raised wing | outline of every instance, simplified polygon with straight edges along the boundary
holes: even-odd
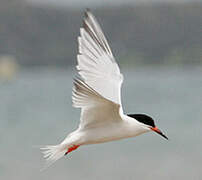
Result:
[[[107,123],[117,122],[122,120],[120,116],[120,105],[113,102],[103,97],[98,93],[86,84],[83,80],[79,79],[75,79],[74,82],[73,93],[72,98],[74,107],[81,108],[80,128],[89,128],[96,127],[104,125],[106,126]]]
[[[87,9],[83,22],[83,26],[80,30],[80,36],[78,37],[79,47],[79,53],[77,57],[78,64],[77,67],[78,72],[84,81],[88,85],[102,96],[107,99],[116,103],[117,104],[121,105],[121,86],[123,79],[123,77],[117,64],[114,58],[110,48],[104,35],[97,21],[91,12]]]

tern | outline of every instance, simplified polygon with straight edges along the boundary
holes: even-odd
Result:
[[[153,131],[168,139],[157,127],[151,117],[145,114],[124,114],[121,101],[121,87],[123,80],[123,76],[120,72],[119,66],[117,64],[110,48],[103,32],[94,15],[87,9],[84,16],[83,25],[80,29],[80,35],[78,39],[79,52],[77,56],[77,61],[78,65],[76,67],[78,71],[78,78],[75,78],[73,84],[72,99],[73,107],[81,108],[80,123],[78,128],[67,136],[60,144],[52,146],[46,146],[41,148],[42,151],[46,160],[49,165],[81,146],[85,145],[101,143],[137,136],[147,132]]]

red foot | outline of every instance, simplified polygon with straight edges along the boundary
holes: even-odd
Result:
[[[69,149],[68,147],[68,151],[64,154],[66,155],[72,151],[77,149],[80,145],[72,145]]]

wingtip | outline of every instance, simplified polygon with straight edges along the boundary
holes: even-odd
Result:
[[[91,12],[90,8],[86,8],[85,12],[89,13],[90,12]]]
[[[88,14],[92,12],[91,11],[89,8],[86,8],[84,14],[86,18],[90,15]]]
[[[84,12],[84,17],[82,23],[83,21],[83,28],[86,29],[87,27],[86,22],[89,18],[91,14],[92,14],[90,9],[88,8],[86,8]]]

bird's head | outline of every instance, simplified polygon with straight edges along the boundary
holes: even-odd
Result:
[[[128,116],[133,118],[138,121],[138,122],[142,124],[143,127],[150,131],[156,132],[157,133],[163,137],[168,140],[167,136],[166,136],[159,130],[155,124],[153,119],[149,116],[144,114],[128,114]]]

